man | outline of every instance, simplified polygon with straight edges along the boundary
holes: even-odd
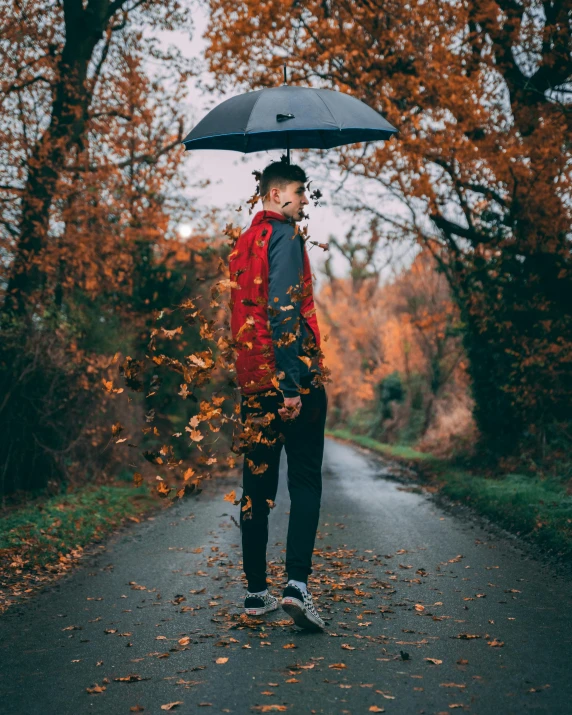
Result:
[[[280,455],[284,445],[288,462],[288,487],[291,500],[286,553],[288,583],[283,591],[281,605],[299,627],[321,631],[325,625],[317,611],[307,587],[321,504],[322,479],[321,475],[327,402],[323,381],[329,371],[324,365],[313,295],[311,270],[304,241],[295,224],[304,217],[304,208],[309,202],[305,194],[306,175],[301,167],[274,161],[260,175],[259,190],[264,209],[256,213],[249,228],[239,237],[229,257],[230,278],[236,286],[231,290],[232,334],[235,342],[237,378],[241,391],[241,416],[244,427],[241,437],[246,443],[245,450],[240,518],[244,570],[248,586],[244,604],[247,615],[259,615],[278,609],[278,600],[267,590],[266,553],[268,537],[268,516],[277,494]]]

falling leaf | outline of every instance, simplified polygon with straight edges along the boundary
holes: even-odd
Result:
[[[438,665],[438,664],[442,664],[443,661],[438,659],[427,657],[423,659],[431,663]]]
[[[183,476],[185,481],[187,481],[195,474],[195,470],[191,468],[188,468],[184,473],[184,475]]]
[[[144,711],[144,707],[138,704],[137,704],[134,706],[130,707],[130,711],[133,712],[140,712]]]
[[[119,434],[125,428],[120,424],[122,423],[118,422],[112,425],[112,436],[115,436]]]
[[[297,645],[293,643],[288,643],[290,644],[286,644],[282,647],[285,649],[293,649],[298,647]]]
[[[232,490],[232,491],[224,496],[224,500],[230,502],[234,504],[238,504],[240,500],[236,500],[236,494],[235,490]]]
[[[169,487],[163,482],[159,482],[161,483],[158,483],[156,488],[158,492],[161,497],[166,497],[172,490],[173,489]]]
[[[341,648],[348,650],[355,650],[355,647],[352,646],[348,644],[343,644],[342,643]]]
[[[227,657],[218,657],[215,662],[218,664],[223,664],[227,662],[228,662],[229,658]]]
[[[98,694],[103,692],[106,690],[106,686],[101,686],[96,683],[92,688],[86,688],[86,692],[89,694]]]
[[[385,710],[386,709],[382,708],[377,707],[379,706],[373,705],[369,707],[369,712],[379,713],[381,712],[385,712]]]
[[[178,706],[179,705],[183,704],[183,701],[174,701],[160,706],[162,710],[168,711]]]
[[[135,472],[133,476],[133,481],[136,487],[137,487],[141,486],[143,482],[143,478],[141,474],[139,472]]]
[[[186,636],[178,640],[179,645],[184,646],[188,645],[190,642],[190,637]]]
[[[256,466],[255,462],[248,458],[245,459],[253,475],[263,474],[268,468],[269,464],[262,462],[260,465]]]
[[[491,640],[493,641],[488,641],[487,644],[492,647],[503,647],[505,643],[496,639]]]
[[[166,338],[171,339],[175,336],[179,334],[182,334],[183,330],[182,331],[182,326],[180,326],[175,329],[171,330],[168,330],[162,327],[161,329],[163,333]]]

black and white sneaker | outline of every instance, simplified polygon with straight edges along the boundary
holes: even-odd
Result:
[[[296,586],[290,584],[285,587],[281,603],[283,609],[294,621],[296,625],[302,628],[318,631],[325,629],[325,623],[318,614],[314,605],[312,597],[308,591],[304,592]]]
[[[277,610],[279,607],[279,603],[277,598],[273,596],[268,592],[264,595],[257,595],[247,592],[244,602],[244,608],[247,615],[256,616]]]

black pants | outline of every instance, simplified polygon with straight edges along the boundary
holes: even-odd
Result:
[[[292,420],[283,420],[277,411],[284,406],[282,394],[276,389],[271,396],[261,392],[254,396],[260,407],[246,405],[248,396],[242,396],[241,417],[246,424],[247,416],[258,417],[272,412],[275,416],[268,424],[258,429],[264,440],[250,446],[244,457],[242,498],[250,497],[252,507],[244,511],[241,503],[240,520],[244,569],[249,591],[262,591],[267,587],[266,556],[268,537],[268,518],[270,506],[266,500],[275,500],[277,494],[280,456],[284,445],[286,451],[288,467],[288,488],[291,500],[286,553],[286,570],[288,578],[306,582],[312,571],[312,556],[318,524],[321,501],[322,485],[321,471],[324,446],[324,432],[328,402],[325,388],[310,385],[311,375],[301,381],[301,385],[310,389],[310,393],[301,395],[302,404],[300,414]],[[260,474],[255,473],[262,463],[269,467]],[[263,444],[265,438],[270,442],[275,440],[275,444]]]

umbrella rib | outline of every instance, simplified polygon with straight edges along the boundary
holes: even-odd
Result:
[[[332,111],[321,95],[321,94],[318,89],[316,93],[319,98],[322,102],[328,111],[332,118],[334,123],[335,124],[338,131],[341,131],[341,127],[339,127],[335,117]]]
[[[250,111],[247,123],[245,128],[244,131],[245,136],[249,134],[248,129],[248,125],[253,114],[257,104],[261,98],[263,93],[263,90],[259,90],[260,94],[259,95],[256,99],[255,102]]]

